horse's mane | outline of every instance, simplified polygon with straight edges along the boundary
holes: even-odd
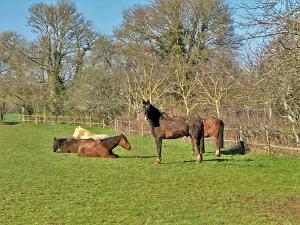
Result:
[[[165,114],[165,113],[162,112],[151,104],[150,105],[150,106],[148,114],[148,119],[150,119],[150,120],[155,127],[158,127],[159,125],[159,120],[161,116]]]
[[[98,142],[102,145],[108,145],[115,144],[117,140],[120,140],[118,139],[122,136],[120,135],[116,136],[110,137],[100,140],[102,141]]]

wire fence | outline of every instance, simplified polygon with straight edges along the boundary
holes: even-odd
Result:
[[[44,124],[65,124],[82,125],[86,125],[90,127],[93,126],[107,127],[105,121],[94,117],[83,116],[79,117],[71,116],[58,116],[38,115],[20,115],[20,120],[19,118],[20,123],[25,123]]]
[[[267,126],[259,128],[244,128],[246,127],[232,128],[226,127],[225,123],[224,141],[226,145],[236,149],[242,142],[243,144],[253,152],[265,153],[269,155],[274,154],[293,154],[300,155],[300,146],[299,141],[300,131],[285,131],[273,129]],[[60,116],[34,115],[20,115],[19,119],[20,123],[49,124],[64,124],[83,125],[91,127],[95,126],[104,128],[108,128],[126,133],[138,135],[143,137],[151,134],[151,132],[149,124],[140,120],[136,121],[121,119],[115,119],[111,121],[105,121],[102,119],[91,117]],[[209,142],[213,142],[212,138],[205,140]],[[180,140],[190,141],[187,137]]]

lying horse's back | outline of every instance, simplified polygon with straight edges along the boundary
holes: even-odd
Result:
[[[54,152],[63,153],[78,153],[79,148],[81,144],[85,142],[90,142],[95,140],[91,139],[83,139],[65,138],[54,138],[53,145],[53,150]]]
[[[111,154],[110,153],[106,147],[100,144],[100,140],[94,140],[91,142],[82,143],[79,147],[78,152],[78,156],[83,157],[110,157]]]
[[[112,151],[115,147],[119,145],[124,148],[130,151],[131,147],[131,146],[128,141],[126,136],[121,133],[120,135],[112,137],[109,137],[102,140],[95,140],[93,145],[81,145],[79,148],[78,152],[78,156],[83,157],[97,157],[112,158],[116,158],[119,156],[115,154]]]

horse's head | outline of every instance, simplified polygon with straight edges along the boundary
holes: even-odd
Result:
[[[53,152],[57,152],[57,149],[58,151],[61,143],[61,139],[56,139],[58,138],[54,137],[53,144]]]
[[[145,117],[145,119],[148,119],[149,118],[150,110],[151,105],[149,100],[145,101],[144,99],[143,102],[143,110]]]
[[[149,121],[150,125],[152,124],[153,125],[156,127],[159,126],[159,118],[161,117],[162,113],[157,108],[152,105],[151,105],[149,100],[147,101],[143,100],[143,111],[146,119]]]
[[[128,150],[132,149],[131,148],[131,146],[128,140],[127,141],[127,137],[122,133],[121,133],[120,137],[121,135],[121,141],[120,139],[119,145]]]

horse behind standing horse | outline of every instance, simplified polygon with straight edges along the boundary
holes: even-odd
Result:
[[[221,150],[224,146],[224,123],[222,120],[215,117],[206,117],[208,118],[204,118],[204,134],[205,138],[209,137],[213,137],[214,139],[215,145],[217,146],[217,150],[215,152],[215,156],[221,156]]]
[[[149,100],[147,101],[143,100],[143,108],[144,114],[149,123],[151,128],[151,132],[155,140],[157,149],[157,158],[155,162],[156,164],[160,164],[162,157],[161,158],[162,140],[165,139],[173,139],[180,138],[186,136],[190,136],[196,148],[196,162],[198,163],[202,162],[202,155],[205,151],[204,146],[204,131],[203,122],[201,118],[197,117],[188,117],[184,119],[178,118],[173,118],[169,117],[166,113],[161,112],[156,108],[152,105],[151,105]]]
[[[212,137],[214,138],[215,145],[217,146],[217,150],[215,152],[215,156],[221,157],[221,151],[220,151],[224,146],[224,122],[221,120],[215,117],[208,117],[203,119],[204,129],[204,136],[205,138]],[[179,118],[185,120],[190,120],[191,116],[173,116],[173,118]],[[193,153],[195,153],[195,149],[193,139],[192,140],[192,149]],[[197,116],[196,118],[202,118]]]

